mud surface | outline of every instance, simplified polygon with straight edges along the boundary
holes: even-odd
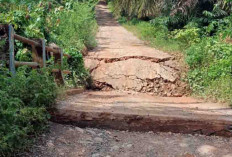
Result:
[[[167,133],[147,133],[133,132],[110,130],[106,130],[87,128],[82,129],[78,127],[63,125],[51,123],[50,133],[45,134],[40,138],[35,146],[31,148],[30,152],[20,155],[26,157],[232,157],[232,138],[212,137],[196,135],[187,135]]]

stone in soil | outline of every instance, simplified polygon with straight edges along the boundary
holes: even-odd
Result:
[[[149,156],[162,157],[232,157],[232,151],[231,147],[232,143],[232,138],[215,137],[213,136],[209,137],[205,136],[194,135],[189,135],[166,133],[151,133],[129,132],[113,130],[108,130],[112,136],[108,136],[109,134],[106,130],[98,129],[84,128],[84,133],[82,134],[76,129],[72,134],[69,130],[70,128],[73,129],[73,126],[64,125],[53,123],[51,123],[50,132],[46,133],[45,136],[40,137],[35,146],[30,148],[30,152],[26,152],[19,157],[62,157],[60,156],[69,157],[93,157],[91,156],[98,157],[96,156],[104,157],[109,156],[114,157],[119,156],[126,157],[130,156],[135,157],[145,157]],[[87,130],[91,130],[98,133],[95,135],[91,135],[90,143],[80,143],[80,141],[90,137],[89,133],[87,133]],[[103,143],[99,144],[95,139],[99,133],[102,133],[104,137]],[[56,141],[57,137],[58,138],[66,139],[68,144],[65,144],[61,141]],[[45,143],[53,143],[55,147],[48,147]],[[113,137],[116,137],[120,139],[120,141],[113,140]]]

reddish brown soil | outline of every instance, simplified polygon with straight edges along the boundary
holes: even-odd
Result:
[[[182,133],[195,134],[214,135],[232,137],[232,111],[229,106],[221,104],[203,102],[192,98],[184,97],[156,97],[151,95],[133,92],[133,93],[118,91],[112,91],[102,92],[104,91],[94,92],[89,91],[76,95],[72,96],[65,100],[57,102],[56,110],[52,111],[53,119],[56,122],[74,124],[79,126],[118,129],[120,130],[141,131],[166,132]]]

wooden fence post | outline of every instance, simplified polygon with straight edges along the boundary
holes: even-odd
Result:
[[[63,67],[63,49],[61,49],[60,51],[61,55],[60,53],[61,57],[61,63],[60,64],[62,69]]]
[[[14,30],[12,25],[9,25],[9,56],[10,60],[9,62],[10,70],[13,76],[16,74],[15,67],[15,62],[14,47]]]
[[[45,39],[41,39],[42,41],[42,50],[43,64],[44,69],[46,66],[46,50]]]

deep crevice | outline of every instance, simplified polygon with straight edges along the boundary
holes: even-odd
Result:
[[[102,58],[88,57],[88,56],[85,58],[89,59],[101,61],[104,61],[106,63],[112,63],[121,61],[125,61],[131,59],[139,59],[153,62],[158,63],[164,62],[168,61],[172,59],[172,57],[170,57],[162,59],[150,57],[144,56],[128,56],[117,58]]]

